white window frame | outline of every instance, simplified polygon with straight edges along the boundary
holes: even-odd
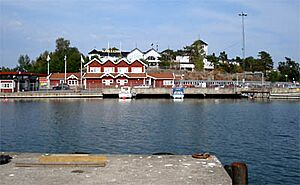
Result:
[[[128,79],[117,79],[117,81],[116,82],[121,85],[124,85],[128,83]]]
[[[163,85],[166,86],[174,85],[174,81],[172,80],[163,80]]]
[[[131,73],[143,73],[143,68],[141,67],[131,67]]]
[[[107,86],[111,85],[113,83],[113,80],[112,79],[102,79],[102,84],[107,85]],[[109,81],[109,82],[108,81]],[[108,83],[107,82],[108,82]],[[109,83],[109,84],[108,84]]]
[[[79,85],[78,84],[78,80],[68,80],[68,85],[73,86]]]
[[[5,82],[6,83],[1,83],[1,89],[12,89],[13,87],[13,83]]]
[[[117,70],[118,68],[118,73],[128,73],[128,67],[118,67]]]
[[[100,67],[90,67],[89,69],[90,73],[100,73],[101,69]]]
[[[104,67],[104,73],[114,73],[114,67]]]

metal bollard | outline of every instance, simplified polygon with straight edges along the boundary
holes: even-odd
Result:
[[[247,165],[245,163],[239,162],[234,162],[231,164],[232,176],[232,184],[235,185],[248,185],[248,174]]]

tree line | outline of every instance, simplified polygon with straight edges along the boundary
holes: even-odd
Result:
[[[231,73],[254,72],[263,72],[265,77],[269,80],[273,82],[278,81],[300,81],[300,64],[288,57],[285,57],[285,61],[280,61],[278,67],[274,70],[274,64],[273,60],[271,56],[268,52],[264,51],[258,52],[257,58],[250,56],[244,59],[237,56],[236,58],[229,59],[225,51],[220,52],[219,57],[214,53],[210,55],[206,55],[203,49],[205,44],[201,40],[197,40],[190,45],[176,51],[169,49],[162,51],[161,56],[162,65],[167,66],[171,68],[180,64],[175,61],[177,56],[190,56],[190,62],[195,63],[195,70],[202,71],[204,66],[203,59],[206,58],[208,62],[214,63],[214,70],[226,73]]]
[[[237,56],[236,58],[229,59],[225,51],[220,52],[219,57],[214,53],[207,56],[204,50],[205,43],[201,40],[195,40],[192,44],[175,51],[170,49],[167,49],[161,52],[161,66],[175,67],[179,65],[175,60],[177,56],[189,56],[190,62],[195,64],[195,70],[200,71],[204,69],[204,59],[214,64],[214,70],[226,73],[241,73],[246,71],[249,72],[263,72],[266,78],[272,82],[277,81],[300,81],[300,64],[285,56],[285,61],[280,61],[277,69],[273,69],[274,65],[273,59],[269,53],[265,51],[258,52],[257,58],[250,56],[244,59]],[[88,62],[88,58],[86,57],[75,47],[70,46],[70,41],[63,38],[58,38],[56,41],[56,48],[54,52],[45,51],[38,56],[35,60],[31,60],[27,54],[21,55],[18,60],[18,65],[14,68],[1,67],[0,71],[17,71],[39,73],[47,73],[48,66],[47,65],[47,57],[50,56],[50,73],[59,72],[64,72],[65,66],[64,62],[65,56],[67,63],[67,72],[79,72],[81,64],[81,56],[83,56],[84,60]]]

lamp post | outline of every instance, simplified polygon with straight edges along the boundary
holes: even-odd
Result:
[[[244,22],[244,17],[247,16],[247,13],[241,12],[243,13],[237,14],[242,17],[242,38],[243,44],[242,49],[243,59],[245,59],[245,37]]]
[[[247,14],[243,12],[239,13],[238,15],[242,17],[242,40],[243,44],[242,47],[243,61],[243,66],[245,72],[245,38],[244,23],[244,17],[248,15]],[[243,81],[245,81],[245,74],[244,72],[244,77]]]
[[[287,83],[287,79],[288,75],[287,74],[285,75],[286,81]]]

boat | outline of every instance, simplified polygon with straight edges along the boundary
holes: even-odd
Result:
[[[132,93],[131,87],[123,86],[125,87],[121,87],[121,88],[118,95],[119,95],[119,99],[133,99],[131,98],[135,97],[135,93],[133,91]]]
[[[182,87],[176,87],[172,89],[172,93],[171,96],[174,100],[177,99],[183,99],[184,97],[184,91]]]

